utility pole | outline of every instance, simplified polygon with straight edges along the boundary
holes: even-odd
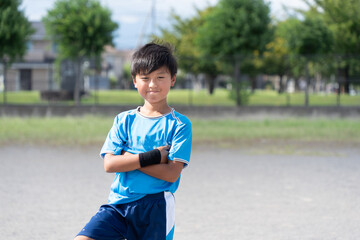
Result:
[[[150,12],[148,12],[141,30],[137,43],[137,47],[139,47],[143,44],[142,42],[144,35],[149,23],[150,22],[151,24],[151,33],[148,35],[155,35],[156,33],[156,0],[152,0]],[[151,17],[150,21],[149,22],[149,17],[150,19]]]
[[[156,0],[152,0],[151,16],[152,26],[152,35],[155,35],[156,33]]]

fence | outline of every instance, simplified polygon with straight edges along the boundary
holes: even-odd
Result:
[[[360,106],[360,61],[358,56],[323,55],[311,56],[299,56],[291,55],[271,58],[255,56],[235,56],[221,58],[207,57],[206,62],[212,69],[195,70],[197,63],[206,60],[186,57],[179,57],[179,66],[181,70],[177,76],[176,88],[169,96],[169,103],[179,105],[213,105],[234,106],[238,104],[253,106],[265,105],[282,106]],[[18,78],[8,79],[6,86],[14,86],[4,93],[4,77],[0,77],[0,104],[51,104],[74,105],[72,91],[59,91],[61,84],[54,88],[54,71],[46,72],[45,68],[43,72],[36,72],[24,74],[24,70],[19,70]],[[80,104],[91,105],[114,104],[120,105],[129,104],[141,104],[142,100],[134,91],[127,89],[119,89],[119,86],[131,86],[131,80],[121,76],[117,78],[117,84],[111,84],[116,87],[110,91],[99,90],[99,86],[110,86],[108,78],[92,76],[85,76],[82,82],[83,94]],[[89,79],[94,79],[99,82],[93,85]],[[27,91],[17,91],[23,87],[26,86]],[[212,92],[212,96],[205,92]],[[50,65],[48,69],[54,70]]]

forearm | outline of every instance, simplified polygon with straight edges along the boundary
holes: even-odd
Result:
[[[180,162],[170,161],[169,160],[167,164],[159,164],[153,165],[138,169],[139,170],[144,173],[153,177],[169,182],[176,182],[180,175],[183,168],[184,164]]]
[[[152,150],[147,152],[138,154],[134,154],[124,151],[122,151],[121,155],[115,155],[109,153],[105,155],[104,160],[104,165],[105,171],[110,173],[113,172],[127,172],[135,170],[149,165],[163,163],[167,162],[168,146],[164,146],[157,149]],[[161,152],[164,152],[164,156],[162,156]]]
[[[139,155],[137,154],[116,155],[111,154],[106,154],[104,158],[104,167],[105,171],[110,173],[115,172],[126,172],[135,170],[140,168]]]

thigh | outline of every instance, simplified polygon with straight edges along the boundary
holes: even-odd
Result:
[[[90,238],[86,236],[83,236],[80,235],[76,236],[74,240],[96,240],[91,238]]]
[[[99,210],[91,219],[79,233],[78,236],[85,236],[91,239],[102,240],[119,240],[126,239],[123,237],[126,232],[126,224],[124,218],[115,210],[111,206],[107,205],[102,205]]]
[[[126,218],[129,223],[128,234],[126,237],[129,240],[145,240],[154,239],[159,240],[172,239],[172,235],[174,228],[174,196],[170,193],[163,193],[160,195],[150,196],[140,200],[134,203],[131,207],[131,213],[133,214],[127,216]]]

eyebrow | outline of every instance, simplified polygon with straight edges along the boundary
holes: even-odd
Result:
[[[150,73],[146,74],[142,73],[138,74],[141,76],[146,76],[152,74]],[[169,72],[166,71],[162,71],[160,72],[156,73],[158,74],[165,74]]]

